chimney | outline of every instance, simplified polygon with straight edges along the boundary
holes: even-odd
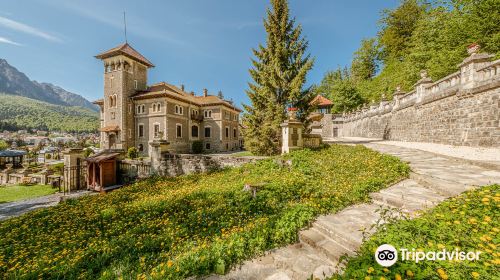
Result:
[[[203,96],[206,97],[208,96],[208,91],[205,87],[205,89],[203,89]]]
[[[181,90],[184,91],[185,89],[185,88],[184,84],[181,84]]]

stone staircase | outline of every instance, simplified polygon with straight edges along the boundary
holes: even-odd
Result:
[[[408,161],[412,169],[410,178],[378,192],[370,194],[372,202],[351,206],[337,213],[318,217],[311,227],[299,232],[299,242],[289,246],[269,251],[266,255],[245,262],[225,275],[213,275],[205,279],[230,279],[239,280],[243,279],[268,280],[312,279],[324,279],[336,272],[340,272],[342,268],[340,262],[343,256],[353,256],[362,244],[363,235],[368,236],[376,230],[373,225],[383,223],[386,216],[381,216],[381,209],[386,209],[397,218],[404,214],[413,217],[420,211],[434,206],[449,197],[457,195],[476,186],[500,182],[500,172],[466,164],[417,150],[377,144],[365,144],[373,149],[400,157],[403,161]]]

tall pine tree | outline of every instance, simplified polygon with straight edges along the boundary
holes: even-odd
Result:
[[[279,152],[280,124],[285,120],[287,107],[297,107],[300,120],[307,124],[307,118],[313,107],[309,105],[314,96],[310,87],[304,88],[307,72],[313,67],[313,59],[306,52],[308,43],[301,35],[302,29],[300,25],[295,26],[295,19],[290,19],[287,0],[271,0],[271,9],[267,9],[267,17],[264,21],[264,26],[267,33],[266,46],[259,45],[258,49],[253,50],[256,59],[252,59],[253,67],[249,72],[253,80],[249,85],[247,93],[251,101],[251,106],[244,105],[246,112],[243,119],[244,127],[245,147],[253,153],[260,155],[271,155]]]

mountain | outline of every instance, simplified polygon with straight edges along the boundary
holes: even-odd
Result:
[[[37,129],[55,131],[78,132],[92,132],[97,131],[99,123],[98,113],[90,109],[82,107],[76,106],[57,105],[17,95],[4,94],[0,93],[0,130]]]
[[[66,106],[77,106],[84,107],[97,112],[98,111],[98,107],[79,95],[65,90],[62,88],[49,83],[40,83],[36,81],[32,81],[23,73],[19,71],[8,63],[5,59],[0,59],[0,92],[2,92],[18,96],[22,96],[38,100],[57,105]]]

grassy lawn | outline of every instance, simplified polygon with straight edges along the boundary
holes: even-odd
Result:
[[[419,218],[412,220],[403,220],[390,225],[376,234],[363,245],[358,256],[350,259],[344,275],[335,277],[332,279],[500,279],[500,213],[499,209],[500,197],[500,185],[492,185],[474,191],[470,191],[459,196],[445,201]],[[399,254],[398,261],[392,266],[385,269],[377,264],[374,258],[374,253],[377,247],[383,244],[392,244],[396,249],[403,248],[421,250],[425,252],[446,250],[450,253],[457,248],[461,251],[481,251],[479,261],[422,261],[418,263],[411,261],[401,261]]]
[[[17,185],[9,186],[0,187],[0,203],[10,202],[20,200],[38,197],[55,193],[58,190],[50,186],[44,185],[25,186]]]
[[[409,167],[396,158],[378,153],[361,146],[345,146],[335,145],[318,151],[303,150],[281,157],[271,158],[237,168],[228,169],[208,174],[198,174],[173,178],[152,178],[104,195],[83,197],[77,200],[69,200],[54,207],[37,211],[0,223],[0,272],[6,278],[50,278],[115,279],[121,277],[125,279],[180,279],[190,276],[226,272],[231,265],[275,247],[297,241],[297,232],[319,214],[338,211],[354,203],[368,200],[368,193],[387,186],[408,176]],[[255,197],[243,189],[245,184],[261,185]]]

